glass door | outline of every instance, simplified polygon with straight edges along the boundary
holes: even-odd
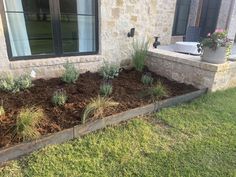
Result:
[[[201,37],[206,37],[208,33],[213,33],[215,31],[217,24],[219,13],[220,8],[221,4],[221,0],[205,0],[203,1],[201,17],[200,22],[201,33]]]
[[[185,35],[187,26],[188,24],[189,12],[190,10],[191,0],[177,0],[177,2],[175,14],[174,26],[173,27],[172,35],[175,36],[181,35]]]

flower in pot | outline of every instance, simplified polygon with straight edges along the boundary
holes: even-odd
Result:
[[[202,60],[210,63],[219,64],[225,63],[227,57],[226,54],[228,50],[229,50],[231,46],[231,42],[230,39],[227,38],[227,32],[221,29],[217,29],[214,33],[211,34],[209,33],[207,38],[204,38],[198,47],[199,52],[201,52],[203,53],[202,58]]]

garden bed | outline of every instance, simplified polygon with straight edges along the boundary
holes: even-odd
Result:
[[[6,115],[0,119],[0,148],[6,148],[10,146],[15,145],[21,142],[21,140],[15,137],[13,132],[16,122],[16,117],[20,110],[23,108],[31,106],[40,107],[44,111],[45,119],[40,123],[39,131],[42,136],[58,132],[75,126],[81,124],[81,116],[84,109],[91,99],[97,97],[99,93],[100,84],[103,82],[103,78],[97,73],[88,73],[81,74],[77,82],[71,85],[63,83],[60,78],[58,78],[47,80],[40,79],[33,82],[34,86],[26,91],[13,94],[13,93],[0,92],[0,97],[3,102]],[[112,81],[113,88],[113,92],[111,96],[113,100],[119,103],[119,105],[106,111],[104,116],[109,116],[135,108],[150,104],[154,101],[147,97],[142,97],[140,96],[143,91],[149,87],[142,84],[141,80],[142,74],[134,70],[123,70],[118,77]],[[159,81],[168,89],[168,96],[161,98],[162,100],[192,92],[198,90],[192,86],[187,85],[168,80],[152,73],[152,75],[155,81]],[[63,107],[56,106],[58,107],[53,106],[51,99],[54,92],[59,89],[62,89],[66,91],[68,98],[67,102]]]

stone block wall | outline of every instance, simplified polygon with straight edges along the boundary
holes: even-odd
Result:
[[[67,61],[74,63],[78,66],[81,72],[88,71],[96,71],[100,68],[103,59],[117,64],[124,63],[131,59],[132,51],[132,44],[134,40],[142,40],[146,38],[152,44],[154,40],[153,36],[159,35],[162,44],[169,44],[171,40],[171,36],[176,4],[176,0],[99,0],[99,32],[100,50],[98,55],[67,57],[53,58],[19,61],[9,61],[7,53],[7,48],[6,46],[4,32],[1,20],[0,21],[0,73],[7,72],[12,72],[13,74],[17,74],[34,69],[38,72],[40,77],[56,77],[62,72],[63,64]],[[132,27],[136,28],[135,38],[128,38],[127,34]]]
[[[148,59],[146,63],[149,69],[157,74],[178,82],[187,84],[192,85],[200,89],[207,88],[211,91],[223,90],[232,87],[236,87],[236,62],[228,62],[224,64],[218,65],[208,63],[204,62],[201,62],[199,57],[188,55],[180,54],[168,51],[152,49],[151,48]]]

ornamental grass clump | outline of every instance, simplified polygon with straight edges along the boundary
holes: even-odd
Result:
[[[151,97],[156,100],[158,100],[164,97],[168,96],[168,92],[166,88],[163,84],[160,83],[155,86],[156,87],[151,88],[150,93],[151,93]]]
[[[68,84],[75,84],[79,77],[79,73],[73,64],[72,64],[68,62],[64,65],[65,71],[62,77],[62,81]]]
[[[15,129],[17,137],[20,139],[25,140],[23,141],[32,140],[37,138],[40,136],[40,132],[37,129],[44,117],[43,111],[40,109],[33,107],[29,108],[22,109],[17,117],[16,124],[16,129]]]
[[[134,52],[132,56],[132,61],[134,66],[137,71],[142,72],[144,68],[145,64],[145,59],[146,61],[148,51],[149,43],[149,42],[144,40],[140,43],[137,41],[133,43],[133,46]]]
[[[107,63],[109,62],[104,62],[104,63],[100,71],[100,75],[102,76],[104,80],[110,80],[114,79],[114,78],[119,76],[120,71],[120,67],[118,65],[112,64]]]
[[[110,98],[98,96],[97,98],[93,99],[91,99],[90,103],[87,105],[83,113],[82,118],[82,123],[84,124],[89,117],[92,116],[92,117],[97,119],[98,118],[102,118],[104,114],[104,111],[109,108],[112,107],[118,106],[119,103],[112,101]]]
[[[145,97],[149,97],[155,101],[159,100],[164,97],[168,96],[168,91],[166,87],[160,82],[158,83],[154,86],[153,87],[146,90],[142,93],[142,96]]]
[[[150,74],[144,74],[141,79],[141,82],[145,85],[152,85],[154,80]]]
[[[101,83],[100,90],[100,94],[101,96],[105,96],[106,97],[111,95],[113,90],[113,86],[111,84],[107,83],[103,83],[102,85]]]
[[[68,98],[66,92],[63,90],[59,90],[55,92],[54,93],[52,98],[52,102],[54,106],[64,106]]]

